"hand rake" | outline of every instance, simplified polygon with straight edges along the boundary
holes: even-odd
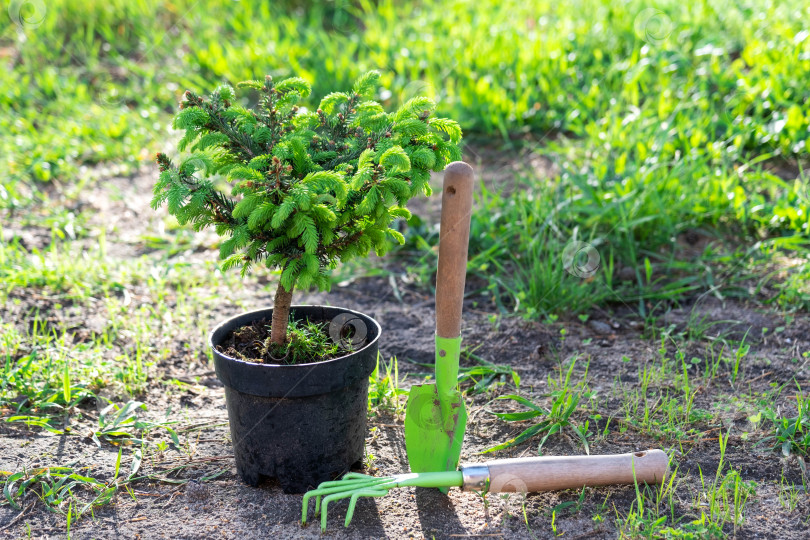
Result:
[[[330,502],[350,497],[344,525],[348,527],[351,520],[359,497],[380,497],[386,495],[390,489],[398,487],[415,487],[438,488],[460,487],[464,490],[486,492],[525,492],[547,491],[616,484],[660,484],[668,472],[668,457],[662,450],[649,450],[639,452],[616,455],[574,456],[556,456],[494,460],[485,463],[464,465],[456,471],[450,471],[402,474],[384,477],[374,477],[356,473],[348,473],[340,480],[321,483],[317,489],[307,492],[303,498],[302,523],[306,523],[309,499],[316,497],[315,515],[321,514],[321,529],[325,531],[327,522],[327,507]]]

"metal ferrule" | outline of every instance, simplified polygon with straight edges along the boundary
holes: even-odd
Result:
[[[487,491],[489,487],[490,475],[488,466],[484,464],[472,464],[470,465],[464,465],[460,468],[463,480],[462,489],[468,491]]]

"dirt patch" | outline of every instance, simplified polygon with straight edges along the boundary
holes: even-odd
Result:
[[[543,404],[549,391],[549,378],[557,377],[559,364],[574,355],[588,359],[588,385],[603,398],[597,408],[603,419],[591,420],[591,453],[619,453],[661,446],[671,454],[680,478],[676,494],[684,503],[674,505],[681,521],[700,518],[688,502],[701,494],[700,475],[713,479],[719,460],[718,434],[733,428],[724,462],[740,472],[744,481],[756,483],[756,493],[746,509],[747,519],[737,537],[805,538],[810,529],[802,518],[810,509],[805,495],[792,512],[786,512],[775,497],[781,481],[801,486],[801,464],[741,438],[752,426],[735,427],[736,416],[711,416],[705,422],[705,432],[686,440],[661,442],[635,426],[606,421],[612,416],[625,417],[621,399],[610,397],[618,380],[629,387],[639,384],[639,367],[656,362],[657,345],[621,320],[620,329],[605,338],[601,326],[573,321],[551,326],[509,318],[493,322],[488,316],[469,311],[464,318],[465,343],[488,361],[511,364],[522,376],[520,393]],[[254,489],[241,483],[232,462],[223,388],[195,383],[167,394],[157,372],[153,391],[144,397],[152,411],[175,410],[192,426],[201,426],[183,436],[188,440],[186,454],[170,451],[144,465],[145,471],[160,472],[175,464],[188,465],[172,478],[184,484],[145,483],[136,487],[133,498],[120,494],[115,505],[99,509],[70,529],[73,538],[126,537],[196,538],[203,534],[229,538],[275,535],[286,538],[321,537],[317,525],[299,526],[301,496],[286,495],[272,480]],[[343,530],[346,503],[329,506],[329,538],[419,537],[452,538],[459,535],[513,538],[550,537],[554,529],[571,537],[615,538],[615,514],[626,515],[636,498],[633,487],[587,488],[581,505],[579,491],[489,497],[486,503],[476,494],[453,490],[446,496],[434,491],[409,488],[394,490],[384,498],[359,501],[352,526]],[[417,364],[432,357],[433,303],[409,302],[423,293],[403,287],[403,302],[396,300],[385,278],[357,279],[351,289],[338,288],[329,295],[299,295],[298,303],[320,303],[326,300],[374,315],[383,327],[382,359],[397,357],[404,387],[419,381],[426,368]],[[0,443],[4,469],[16,470],[68,461],[88,464],[96,477],[112,476],[116,453],[110,448],[99,449],[87,439],[56,436],[4,426]],[[766,392],[774,382],[785,383],[793,377],[803,386],[810,384],[806,367],[793,364],[786,340],[800,339],[801,350],[807,350],[810,321],[798,317],[783,340],[757,341],[753,360],[746,367],[746,378],[752,386]],[[527,425],[499,422],[491,414],[494,396],[515,390],[508,383],[485,394],[466,398],[470,419],[461,462],[477,462],[488,458],[477,453],[520,432]],[[408,470],[401,417],[380,415],[371,419],[365,473],[379,475],[392,474]],[[64,520],[34,504],[8,532],[11,538],[25,534],[29,527],[35,537],[64,533]],[[720,379],[697,392],[696,406],[708,409],[736,391],[734,386]],[[749,312],[744,306],[727,302],[721,317],[777,327],[778,316]],[[543,451],[551,455],[583,454],[582,446],[575,437],[565,434],[550,439]],[[536,453],[536,439],[492,457],[530,456]],[[22,513],[0,506],[0,526]],[[224,314],[214,313],[203,323],[209,327],[218,322]],[[267,305],[261,297],[243,308]],[[575,418],[580,425],[589,419],[584,411]],[[203,346],[189,335],[188,340],[192,347]],[[564,340],[559,338],[562,326],[569,330]],[[566,511],[551,511],[562,504]]]
[[[664,385],[644,387],[646,374],[662,365],[662,353],[671,360],[679,351],[631,313],[596,309],[587,321],[576,319],[547,324],[504,316],[490,309],[486,298],[469,297],[464,305],[463,345],[487,362],[512,365],[522,379],[518,390],[508,378],[481,394],[465,396],[469,419],[461,461],[469,463],[495,458],[537,455],[537,438],[493,455],[480,452],[523,431],[530,423],[506,423],[491,413],[508,405],[496,397],[514,392],[549,407],[557,382],[574,359],[573,380],[582,383],[591,397],[571,418],[578,427],[587,423],[591,454],[627,452],[660,447],[672,455],[672,469],[678,471],[670,505],[676,521],[682,525],[698,519],[705,510],[706,482],[713,480],[720,461],[719,435],[729,433],[723,472],[733,468],[752,489],[742,526],[725,525],[724,533],[742,538],[808,538],[810,502],[803,487],[803,459],[786,458],[766,444],[755,444],[763,437],[762,426],[749,420],[760,399],[789,414],[796,409],[796,385],[810,387],[807,353],[810,348],[810,317],[803,313],[790,319],[751,303],[716,299],[673,307],[658,325],[679,332],[700,329],[685,357],[705,358],[707,347],[745,338],[751,349],[734,376],[732,363],[720,361],[712,377],[702,377],[703,363],[690,368],[693,396],[690,426],[700,429],[681,436],[653,420],[645,424],[643,403],[633,401],[636,390],[653,404],[677,391]],[[205,349],[205,332],[228,316],[273,304],[266,277],[255,276],[238,288],[225,285],[209,292],[187,316],[193,318],[193,328],[172,334],[169,325],[154,328],[154,343],[169,353],[151,372],[149,390],[138,398],[147,404],[149,420],[174,419],[182,448],[149,451],[139,473],[154,476],[118,493],[114,503],[97,509],[70,527],[71,538],[238,538],[245,537],[322,538],[318,524],[300,525],[301,496],[285,494],[272,479],[254,489],[242,483],[235,471],[223,388],[214,377]],[[632,485],[543,493],[482,496],[453,489],[448,494],[413,488],[394,489],[385,497],[359,500],[351,527],[343,528],[347,502],[330,504],[327,538],[555,538],[616,538],[621,519],[638,510]],[[413,284],[392,261],[381,277],[354,278],[326,293],[296,293],[293,303],[337,305],[364,312],[382,324],[381,360],[387,363],[396,357],[402,390],[423,381],[434,353],[434,303],[427,284]],[[24,424],[0,422],[0,470],[15,471],[70,464],[105,482],[114,479],[118,449],[106,443],[99,448],[87,435],[97,422],[97,405],[89,399],[75,408],[67,434],[57,435]],[[100,227],[106,227],[111,258],[142,257],[150,265],[152,235],[161,224],[150,217],[143,190],[153,177],[103,183],[90,200]],[[0,308],[0,318],[25,332],[35,312],[55,328],[69,328],[77,344],[100,333],[109,317],[101,300],[76,305],[32,291],[16,292],[11,303]],[[363,473],[382,476],[407,471],[401,410],[377,410],[370,418]],[[32,493],[18,509],[0,505],[0,538],[65,537],[66,517],[47,511]],[[550,438],[542,450],[548,455],[582,455],[584,446],[568,429]],[[133,305],[182,305],[182,294],[171,290],[159,299],[150,297],[147,289],[131,287]],[[199,239],[170,256],[187,261],[214,260]],[[785,482],[798,490],[794,505],[784,504]],[[141,191],[138,203],[118,192]],[[465,355],[461,365],[472,368],[479,361]],[[124,469],[131,467],[131,453],[125,453]]]

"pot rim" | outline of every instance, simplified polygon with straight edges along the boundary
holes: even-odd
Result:
[[[235,319],[251,314],[263,312],[272,312],[273,307],[261,308],[249,311],[242,312],[226,319],[215,326],[208,334],[207,345],[214,353],[214,351],[224,359],[228,361],[251,366],[258,366],[275,369],[292,369],[324,365],[344,360],[348,357],[362,351],[371,346],[379,340],[382,330],[378,321],[369,315],[358,311],[338,306],[316,305],[290,305],[290,313],[299,308],[318,308],[332,310],[340,310],[341,313],[348,313],[358,315],[372,322],[375,326],[377,331],[375,337],[367,342],[362,348],[348,352],[347,354],[332,359],[306,363],[296,364],[269,364],[249,362],[231,357],[224,353],[216,350],[214,342],[214,334],[223,327],[230,323]]]

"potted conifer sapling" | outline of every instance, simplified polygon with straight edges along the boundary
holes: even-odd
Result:
[[[255,105],[247,108],[229,85],[219,86],[207,99],[188,90],[172,125],[185,132],[178,145],[181,155],[177,166],[164,153],[157,156],[160,174],[154,189],[153,209],[165,205],[181,224],[190,224],[196,231],[212,226],[223,239],[219,251],[222,269],[240,267],[243,275],[259,264],[279,273],[273,308],[241,314],[218,325],[209,336],[217,374],[224,385],[237,471],[246,482],[255,486],[262,476],[276,477],[286,492],[301,492],[346,470],[362,458],[366,422],[368,377],[375,367],[380,327],[371,317],[345,308],[291,305],[294,289],[330,289],[330,270],[349,259],[388,251],[391,240],[405,241],[392,222],[411,216],[405,206],[414,195],[430,194],[429,174],[460,158],[461,131],[455,121],[434,116],[435,105],[428,97],[415,97],[390,114],[374,101],[379,73],[370,71],[356,81],[351,91],[329,93],[313,113],[297,104],[311,95],[310,85],[301,78],[240,82]]]

